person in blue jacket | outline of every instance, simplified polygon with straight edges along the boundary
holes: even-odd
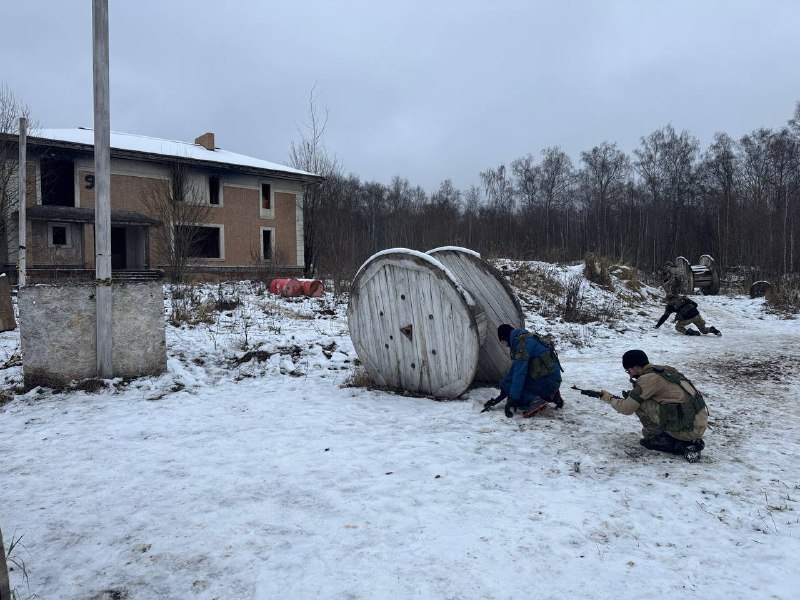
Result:
[[[562,380],[561,374],[562,370],[556,351],[537,335],[524,329],[514,329],[510,324],[501,324],[497,331],[499,342],[509,347],[513,363],[508,373],[499,383],[502,394],[508,397],[505,408],[506,417],[512,417],[514,408],[522,410],[524,417],[531,416],[543,408],[547,402],[555,403],[556,408],[563,408],[563,401],[559,390]]]

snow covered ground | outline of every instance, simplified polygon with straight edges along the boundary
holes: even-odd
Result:
[[[246,301],[211,323],[167,328],[169,372],[160,377],[123,382],[93,392],[34,389],[0,406],[0,524],[6,543],[21,538],[14,554],[26,564],[27,584],[18,568],[10,576],[21,599],[368,599],[797,598],[800,585],[800,394],[800,322],[768,313],[762,301],[743,296],[696,297],[702,314],[724,337],[677,335],[669,322],[654,330],[663,306],[655,291],[647,287],[634,305],[618,302],[619,321],[579,325],[546,320],[530,310],[527,326],[555,335],[564,367],[564,410],[549,408],[530,419],[505,419],[502,410],[479,414],[483,403],[497,393],[493,388],[471,389],[458,401],[443,402],[357,387],[344,387],[356,358],[347,330],[345,307],[329,297],[296,301],[259,294],[243,283],[237,293]],[[619,391],[630,387],[619,356],[631,347],[645,350],[653,362],[679,367],[703,391],[712,412],[702,461],[695,464],[640,448],[638,419],[617,414],[609,406],[569,389],[570,384]],[[0,333],[0,352],[6,389],[21,382],[21,367],[11,358],[18,347],[18,331]],[[262,353],[240,364],[244,341]],[[535,306],[535,292],[519,290],[525,306]],[[552,267],[562,278],[581,270]],[[586,294],[601,299],[604,293],[585,284]]]

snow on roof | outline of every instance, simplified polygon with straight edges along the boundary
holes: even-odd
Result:
[[[315,174],[290,167],[221,149],[209,150],[197,143],[169,140],[152,137],[111,131],[110,142],[112,149],[141,152],[166,156],[170,156],[193,160],[213,162],[231,165],[236,165],[308,176],[315,176]],[[89,145],[94,146],[94,131],[90,128],[79,127],[63,129],[42,129],[36,137],[58,141]]]

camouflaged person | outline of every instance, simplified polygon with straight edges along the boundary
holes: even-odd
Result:
[[[639,443],[647,449],[682,455],[690,462],[697,462],[705,445],[702,437],[707,428],[708,410],[702,395],[686,377],[672,367],[651,364],[646,354],[640,350],[629,350],[622,357],[623,367],[628,374],[634,387],[623,399],[612,395],[603,389],[600,397],[618,412],[625,415],[636,414],[642,423],[642,438]]]
[[[687,335],[694,336],[711,333],[721,337],[722,333],[713,326],[707,327],[705,320],[701,317],[697,308],[697,303],[688,297],[675,294],[667,294],[667,302],[665,311],[656,324],[654,328],[659,328],[667,319],[669,315],[675,313],[675,329],[680,333]],[[696,326],[697,330],[688,327],[693,324]]]
[[[667,294],[679,294],[683,292],[686,284],[686,279],[681,269],[674,263],[668,261],[662,271],[662,287]]]

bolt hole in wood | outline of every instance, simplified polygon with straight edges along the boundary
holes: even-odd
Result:
[[[406,296],[401,294],[401,300],[405,300],[406,297],[404,297]]]
[[[431,314],[428,315],[429,320],[432,320],[433,319],[433,315]]]
[[[416,367],[415,363],[411,363],[411,368],[413,369],[417,368]]]
[[[432,352],[433,355],[436,355],[437,353],[435,349],[433,349]]]
[[[410,324],[406,326],[401,328],[400,332],[410,340],[412,340],[413,336],[413,326],[414,325]]]
[[[379,317],[380,315],[381,317],[385,315],[384,314],[383,311],[380,311],[379,313]]]

